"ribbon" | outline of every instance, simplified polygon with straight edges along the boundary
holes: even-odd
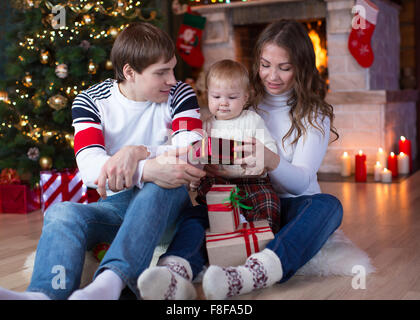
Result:
[[[21,181],[17,172],[15,169],[7,168],[6,168],[2,170],[0,176],[0,184],[20,184],[21,182]]]
[[[247,256],[251,255],[251,248],[250,237],[252,237],[252,241],[254,246],[254,252],[259,252],[258,238],[256,234],[259,233],[271,232],[271,228],[269,226],[259,227],[255,227],[254,222],[242,223],[242,229],[239,229],[233,232],[218,234],[206,234],[206,242],[213,242],[227,240],[237,238],[244,238]],[[222,237],[223,238],[211,239],[207,239],[213,237]]]
[[[240,190],[239,187],[238,187],[230,189],[232,190],[229,197],[223,200],[229,202],[231,206],[236,207],[238,207],[249,210],[253,209],[253,207],[249,206],[247,206],[241,203],[240,200],[243,200],[248,197],[248,193],[246,191],[245,193],[245,197],[240,196],[239,194]]]

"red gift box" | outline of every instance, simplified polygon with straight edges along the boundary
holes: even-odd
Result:
[[[213,164],[224,164],[233,165],[236,158],[244,158],[244,152],[239,153],[234,151],[234,148],[239,145],[244,145],[244,142],[240,141],[226,139],[213,137],[207,137],[193,143],[192,143],[190,151],[188,155],[188,159],[190,163]]]
[[[66,201],[82,203],[88,203],[87,187],[83,182],[78,169],[68,169],[60,171],[55,170],[49,171],[40,171],[40,180],[42,196],[41,198],[42,202],[42,209],[44,213],[50,205],[57,202],[62,202]]]
[[[10,213],[25,214],[40,209],[41,205],[41,201],[40,196],[41,192],[39,187],[32,189],[28,185],[24,184],[0,184],[0,212],[5,213]]]

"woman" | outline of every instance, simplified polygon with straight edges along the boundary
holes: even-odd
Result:
[[[264,164],[273,185],[281,200],[281,229],[263,251],[251,255],[243,266],[223,268],[216,266],[210,266],[203,277],[203,289],[207,299],[223,299],[273,285],[274,283],[286,281],[318,252],[330,236],[341,224],[343,211],[340,201],[329,194],[322,194],[317,179],[317,173],[326,152],[331,131],[338,138],[337,134],[332,124],[334,116],[332,107],[324,101],[325,93],[325,86],[315,66],[315,56],[312,44],[303,26],[296,21],[282,20],[268,26],[258,38],[255,50],[251,81],[255,90],[257,110],[264,120],[271,135],[276,140],[279,153],[275,154],[264,146]],[[171,257],[181,259],[177,261],[179,271],[181,265],[189,270],[189,279],[199,272],[204,261],[200,247],[204,230],[207,226],[204,216],[202,219],[186,219],[178,231],[169,249],[162,261],[170,261]],[[251,154],[251,150],[261,150],[260,141],[251,138],[244,146],[237,147],[236,151],[245,151],[248,156],[236,162],[245,166],[253,166],[257,155]],[[185,278],[161,262],[161,271],[167,268],[178,281],[179,292],[188,287],[188,292],[192,290]],[[209,165],[207,171],[209,175],[224,175]],[[191,249],[193,238],[196,250],[186,250],[186,246]],[[144,278],[153,273],[146,272]],[[184,297],[172,295],[176,298]]]

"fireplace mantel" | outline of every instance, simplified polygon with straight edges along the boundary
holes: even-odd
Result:
[[[195,11],[201,13],[206,13],[223,10],[228,9],[242,8],[247,7],[264,6],[278,3],[297,2],[302,2],[305,0],[249,0],[246,2],[240,2],[228,3],[230,4],[225,3],[209,5],[201,5],[191,7],[192,11]]]

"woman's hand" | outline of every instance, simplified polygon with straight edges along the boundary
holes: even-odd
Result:
[[[248,175],[262,174],[265,171],[263,170],[272,171],[277,168],[280,162],[280,156],[273,152],[269,149],[261,142],[255,138],[248,138],[244,140],[244,145],[240,145],[235,147],[234,151],[239,152],[244,152],[244,157],[235,160],[235,164],[239,164],[245,168],[245,174]]]
[[[182,185],[198,184],[201,178],[207,174],[202,170],[196,168],[180,158],[180,156],[186,155],[188,151],[188,147],[182,147],[174,150],[170,150],[155,158],[147,160],[143,168],[143,175],[142,180],[145,182],[153,182],[163,188],[176,188]]]
[[[106,197],[106,183],[108,179],[108,188],[115,192],[131,187],[133,183],[133,177],[137,169],[139,161],[147,158],[150,154],[145,146],[124,146],[108,160],[102,167],[99,177],[94,183],[98,185],[97,192],[104,200]]]

